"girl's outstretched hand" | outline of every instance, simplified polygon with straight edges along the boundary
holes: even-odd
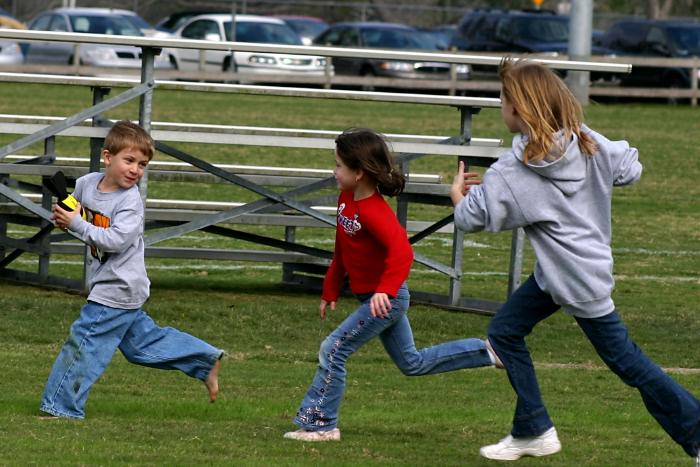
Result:
[[[384,318],[388,317],[391,309],[391,303],[387,294],[385,293],[375,293],[370,300],[370,310],[372,317],[377,317]]]
[[[471,186],[480,184],[481,180],[473,180],[471,179],[480,175],[474,172],[464,172],[464,161],[459,161],[458,171],[453,180],[450,192],[450,195],[453,205],[457,205],[467,194],[471,187]]]
[[[322,299],[319,307],[320,317],[321,320],[324,320],[326,316],[326,308],[328,304],[330,304],[330,308],[331,310],[335,310],[336,306],[336,302],[334,301],[329,302]]]

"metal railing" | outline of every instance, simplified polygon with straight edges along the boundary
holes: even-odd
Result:
[[[152,128],[152,102],[154,89],[166,89],[329,99],[342,99],[454,106],[460,110],[460,131],[458,135],[444,139],[439,144],[427,143],[394,144],[404,170],[407,174],[410,161],[427,154],[445,154],[475,165],[487,166],[494,160],[494,147],[490,145],[484,149],[472,142],[472,118],[484,107],[499,107],[499,99],[300,88],[163,81],[155,79],[154,58],[161,47],[214,50],[288,53],[337,57],[368,57],[390,59],[426,60],[450,63],[473,63],[497,65],[502,57],[423,53],[399,51],[353,49],[203,41],[29,31],[0,30],[0,38],[24,41],[31,40],[130,45],[143,48],[140,79],[113,79],[38,75],[0,74],[0,80],[89,86],[93,88],[93,105],[62,120],[51,123],[0,148],[0,160],[37,142],[43,141],[50,156],[57,135],[91,118],[92,126],[99,126],[103,113],[135,98],[139,98],[139,124],[149,132]],[[295,243],[293,231],[288,231],[283,241],[237,233],[214,225],[277,205],[295,210],[328,225],[334,225],[333,219],[298,200],[300,196],[333,184],[332,177],[305,184],[282,193],[274,192],[262,185],[248,180],[157,140],[157,149],[212,175],[258,194],[260,198],[256,201],[224,211],[169,225],[155,233],[146,236],[146,244],[150,245],[197,230],[205,229],[236,238],[252,238],[264,245],[281,247],[290,251],[309,251],[305,246]],[[449,276],[450,282],[448,295],[425,294],[425,300],[443,305],[493,311],[495,304],[476,299],[465,299],[460,293],[462,250],[464,232],[454,229],[451,265],[444,265],[416,253],[416,261]],[[21,241],[3,236],[4,245],[40,253],[39,275],[14,272],[14,278],[25,279],[46,283],[50,248],[48,237]],[[538,62],[557,69],[621,72],[630,71],[630,65],[593,62],[565,61],[536,58]],[[39,218],[43,227],[49,222],[50,214],[47,209],[50,198],[44,196],[40,207],[5,184],[0,184],[0,194]],[[332,147],[329,141],[316,141],[311,137],[299,138],[263,136],[256,140],[238,144],[266,144],[296,147]],[[509,294],[519,283],[523,249],[523,231],[519,228],[513,234],[509,281]],[[397,212],[400,222],[407,223],[408,202],[426,202],[426,198],[409,193],[399,199]],[[416,243],[453,221],[449,215],[412,236],[411,241]],[[90,171],[99,171],[100,144],[91,144]],[[106,99],[108,89],[115,86],[130,88],[116,96]],[[148,180],[147,171],[140,183],[141,194],[146,205]],[[431,196],[431,203],[445,203]],[[0,230],[7,220],[0,219]]]

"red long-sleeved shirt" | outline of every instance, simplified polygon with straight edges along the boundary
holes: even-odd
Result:
[[[413,259],[413,252],[408,240],[406,232],[399,223],[396,215],[380,193],[376,192],[370,197],[355,201],[351,191],[341,192],[338,202],[337,224],[334,256],[324,279],[322,299],[328,301],[336,301],[340,293],[344,277],[347,272],[352,292],[357,294],[382,292],[395,297],[398,289],[408,276]]]

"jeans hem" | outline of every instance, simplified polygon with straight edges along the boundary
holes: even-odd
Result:
[[[40,407],[40,411],[54,416],[79,420],[82,420],[86,417],[82,416],[78,416],[65,413],[52,408],[50,408],[44,405],[43,405],[41,406]]]

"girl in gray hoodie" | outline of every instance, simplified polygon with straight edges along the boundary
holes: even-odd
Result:
[[[560,78],[546,67],[535,63],[505,59],[500,68],[503,122],[515,135],[511,150],[502,155],[484,174],[482,183],[472,179],[476,174],[465,173],[462,162],[452,185],[451,197],[455,207],[455,226],[466,231],[499,231],[523,227],[538,258],[534,273],[499,309],[489,326],[488,343],[499,359],[497,365],[505,368],[518,399],[511,433],[498,443],[480,448],[480,455],[491,459],[515,460],[523,456],[542,456],[558,452],[561,448],[557,433],[542,400],[531,357],[524,340],[536,324],[561,308],[575,319],[607,366],[627,384],[638,389],[648,410],[668,434],[690,455],[700,459],[700,402],[649,359],[631,339],[615,308],[611,295],[613,287],[611,240],[611,200],[613,187],[633,183],[640,178],[642,170],[637,151],[624,141],[611,141],[582,124],[582,109]]]

